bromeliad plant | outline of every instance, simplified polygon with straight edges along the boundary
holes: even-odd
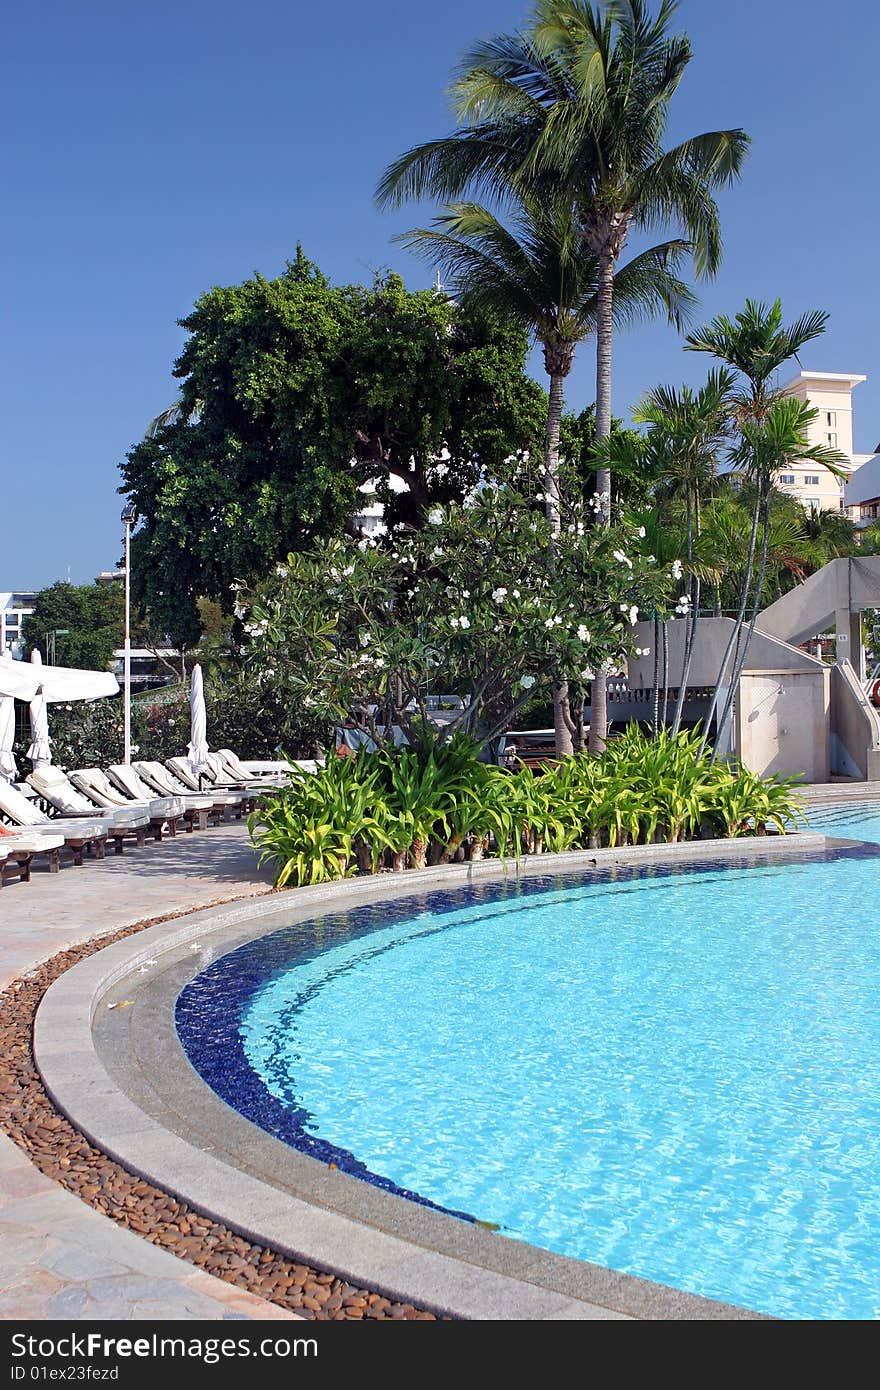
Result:
[[[699,732],[662,733],[651,738],[632,725],[597,759],[582,753],[541,771],[508,772],[478,760],[476,745],[460,736],[448,743],[332,758],[313,776],[292,768],[290,786],[262,800],[249,825],[262,857],[279,865],[277,885],[316,883],[360,872],[423,867],[461,857],[481,858],[487,850],[501,857],[588,848],[684,841],[695,838],[765,834],[769,826],[784,834],[800,817],[793,781],[763,779],[736,764],[714,763],[700,749]]]

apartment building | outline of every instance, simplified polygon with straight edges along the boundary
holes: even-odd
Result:
[[[880,524],[880,445],[878,452],[859,468],[851,478],[846,488],[845,501],[848,513],[859,526],[872,526]]]
[[[873,456],[855,453],[853,449],[853,424],[852,391],[866,379],[865,375],[806,371],[802,370],[783,388],[787,394],[807,403],[819,412],[809,428],[810,443],[840,450],[845,458],[846,479],[839,479],[825,468],[807,462],[795,464],[790,471],[776,475],[777,486],[796,497],[807,510],[847,510],[846,488],[852,476]]]
[[[36,591],[0,591],[0,655],[19,657],[21,653],[21,631],[24,618],[33,612]]]

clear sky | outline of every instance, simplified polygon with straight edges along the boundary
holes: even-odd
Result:
[[[375,268],[393,265],[416,287],[430,282],[429,270],[389,242],[393,232],[424,223],[427,213],[377,214],[371,194],[382,167],[405,147],[450,128],[444,93],[454,61],[475,38],[517,26],[528,11],[526,0],[337,0],[333,6],[286,0],[14,0],[6,10],[0,68],[3,198],[0,220],[0,466],[3,506],[0,589],[43,585],[65,576],[86,583],[121,554],[117,463],[176,392],[170,369],[183,341],[176,321],[209,286],[278,273],[298,240],[334,281],[370,279]],[[831,312],[830,330],[804,356],[805,367],[867,374],[855,395],[855,449],[869,453],[880,439],[880,350],[876,261],[880,207],[876,67],[880,41],[880,9],[875,0],[813,0],[682,0],[677,21],[691,35],[695,56],[674,103],[673,139],[723,126],[744,126],[755,139],[744,181],[721,199],[727,257],[717,280],[701,289],[704,316],[738,309],[745,297],[781,297],[788,318],[817,306]],[[655,382],[699,379],[706,361],[683,352],[673,331],[656,325],[618,339],[613,403],[620,416]],[[589,344],[570,378],[569,404],[577,409],[594,398]]]

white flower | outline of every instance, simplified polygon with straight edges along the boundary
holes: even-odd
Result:
[[[681,560],[677,559],[673,561],[671,569],[672,578],[677,581],[681,579],[683,574],[683,566]]]
[[[639,538],[644,539],[646,536],[646,529],[643,525],[639,526],[637,534],[638,534]]]
[[[631,626],[635,626],[638,620],[639,609],[637,605],[631,605],[629,612],[629,621]]]
[[[589,643],[591,639],[591,633],[585,624],[580,624],[577,630],[577,635],[580,640],[585,643]]]
[[[501,605],[508,592],[507,588],[501,587],[497,587],[492,592],[491,597],[494,603]]]
[[[359,635],[359,644],[362,648],[367,647],[370,643],[371,638],[369,632],[361,632]]]
[[[287,565],[282,564],[278,564],[275,569],[275,574],[279,577],[286,577],[289,573]]]
[[[527,691],[535,685],[536,677],[529,675],[525,675],[520,678],[519,683],[520,687]]]
[[[436,546],[430,553],[429,559],[433,560],[441,557],[443,553],[442,549]]]
[[[459,619],[459,625],[462,630],[466,630],[470,628],[471,625],[468,617],[462,614]]]
[[[442,523],[443,515],[441,508],[433,508],[428,514],[427,520],[431,524],[436,525]]]
[[[511,596],[515,599],[519,599],[521,596],[519,589],[514,589]]]
[[[615,549],[613,556],[619,563],[624,564],[631,569],[633,568],[632,561],[626,556],[624,552]]]
[[[550,630],[554,626],[554,622],[553,618],[547,618],[544,623],[545,629]]]
[[[243,619],[247,611],[246,607],[237,603],[234,608],[234,614],[236,618],[240,620]]]
[[[466,600],[470,598],[470,591],[465,589],[466,590],[462,590],[462,598]]]

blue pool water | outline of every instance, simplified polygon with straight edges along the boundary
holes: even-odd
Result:
[[[717,863],[689,871],[651,870],[490,886],[320,919],[252,943],[211,966],[180,996],[177,1027],[195,1065],[223,1098],[285,1141],[389,1188],[499,1226],[509,1236],[678,1287],[785,1317],[875,1317],[880,1311],[880,936],[877,932],[880,848],[744,867]],[[860,830],[880,844],[879,806],[858,808]],[[860,839],[846,809],[827,832]]]

